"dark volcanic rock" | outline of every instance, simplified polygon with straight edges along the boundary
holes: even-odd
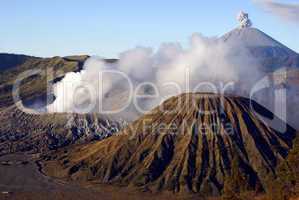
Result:
[[[16,106],[12,106],[0,112],[0,118],[1,122],[0,131],[0,154],[29,151],[37,153],[64,147],[68,145],[89,142],[95,140],[101,140],[111,136],[114,133],[122,129],[126,124],[122,121],[112,121],[105,117],[97,114],[64,114],[66,113],[58,114],[45,114],[27,113],[20,111]]]

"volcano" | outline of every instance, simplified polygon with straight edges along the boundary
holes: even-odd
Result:
[[[292,141],[296,135],[296,131],[280,120],[281,126],[286,126],[286,132],[282,133],[275,130],[258,118],[256,113],[261,113],[268,118],[273,117],[272,113],[260,105],[245,98],[230,96],[222,96],[215,94],[188,93],[168,99],[161,105],[139,119],[117,134],[105,140],[62,150],[44,157],[44,169],[49,175],[62,178],[85,181],[94,181],[124,186],[132,186],[148,191],[168,191],[184,193],[192,192],[216,195],[221,193],[225,181],[229,179],[235,165],[244,179],[244,185],[251,189],[263,188],[266,174],[275,174],[276,168],[286,157],[292,145]]]
[[[298,68],[299,66],[299,55],[294,51],[274,39],[265,33],[258,29],[249,27],[243,28],[237,28],[227,33],[219,39],[230,45],[235,47],[236,52],[243,48],[248,49],[251,54],[259,61],[265,72],[272,72],[278,69],[283,67]]]

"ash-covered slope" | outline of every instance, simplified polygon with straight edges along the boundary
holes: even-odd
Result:
[[[287,67],[299,67],[299,55],[295,52],[263,32],[258,29],[249,27],[242,28],[237,28],[231,31],[220,38],[223,41],[236,48],[235,49],[237,53],[240,48],[247,48],[250,52],[261,64],[264,68],[262,69],[267,72],[272,72],[278,68]]]
[[[122,121],[112,121],[105,117],[98,114],[68,114],[64,113],[58,114],[39,114],[20,111],[16,106],[12,106],[0,112],[0,119],[1,123],[0,130],[0,155],[9,153],[22,152],[27,151],[25,152],[39,153],[73,144],[84,143],[96,140],[100,140],[108,137],[123,128],[126,124]]]
[[[153,191],[160,191],[169,190],[175,192],[202,192],[206,194],[218,194],[222,191],[225,180],[229,180],[233,170],[233,166],[237,166],[239,173],[243,175],[244,187],[251,189],[263,188],[264,176],[269,173],[275,173],[276,167],[286,156],[292,145],[292,141],[296,135],[295,130],[288,126],[286,133],[277,132],[257,118],[255,114],[250,108],[250,103],[248,99],[230,96],[224,97],[213,94],[185,94],[171,98],[149,113],[133,123],[121,132],[103,141],[59,151],[53,155],[45,156],[44,166],[49,175],[80,180],[93,180],[105,183],[120,184],[126,186],[132,186]],[[253,103],[254,109],[270,118],[271,113],[256,103]],[[280,125],[286,125],[282,121]]]

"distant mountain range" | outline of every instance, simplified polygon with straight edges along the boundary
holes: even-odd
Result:
[[[27,61],[31,59],[37,59],[37,58],[30,56],[24,55],[12,54],[4,53],[0,53],[0,71],[11,69],[17,66],[19,66],[23,64]]]

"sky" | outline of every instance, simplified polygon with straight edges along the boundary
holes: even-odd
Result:
[[[152,0],[148,1],[134,0],[119,1],[113,0],[86,0],[82,1],[66,0],[53,0],[49,1],[33,0],[0,0],[0,52],[17,53],[43,57],[61,56],[86,54],[91,55],[96,55],[108,58],[117,58],[119,53],[128,49],[140,46],[157,48],[162,42],[179,42],[186,46],[192,33],[197,32],[207,36],[220,36],[238,26],[236,16],[240,10],[248,12],[254,27],[258,28],[299,53],[299,24],[296,13],[293,22],[281,15],[288,15],[289,11],[282,8],[283,13],[278,8],[259,4],[254,0],[231,0],[227,1],[211,0],[207,1],[191,0],[178,1],[170,0]],[[284,0],[283,3],[299,3],[299,1]],[[268,2],[271,0],[263,0]]]

